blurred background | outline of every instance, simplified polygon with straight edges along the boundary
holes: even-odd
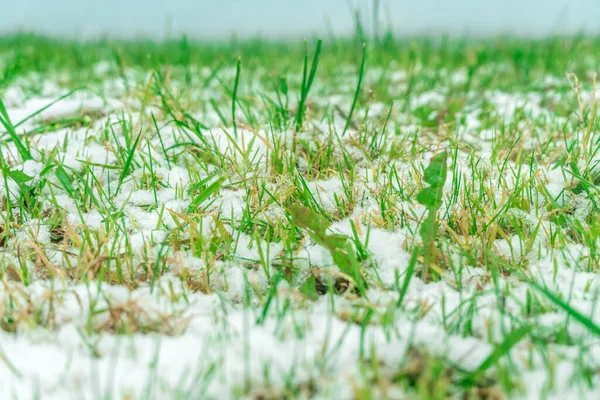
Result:
[[[465,35],[482,37],[497,35],[540,37],[555,34],[600,33],[600,0],[287,0],[19,0],[0,0],[0,33],[23,31],[42,33],[56,36],[89,39],[100,37],[126,38],[149,37],[160,39],[186,34],[193,37],[208,39],[225,39],[234,36],[240,37],[257,36],[283,39],[314,35],[347,35],[354,32],[357,11],[366,32],[385,32],[389,26],[399,36],[447,34],[461,36]]]

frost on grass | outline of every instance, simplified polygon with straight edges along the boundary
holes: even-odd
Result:
[[[195,59],[184,41],[172,55],[159,45],[141,51],[126,45],[111,59],[105,43],[82,46],[78,63],[61,46],[30,39],[32,46],[54,48],[56,60],[8,70],[2,85],[0,183],[0,398],[343,398],[565,398],[597,398],[600,381],[598,249],[598,132],[594,67],[598,48],[584,40],[579,44],[589,57],[573,58],[568,41],[544,44],[508,43],[506,55],[496,56],[499,44],[454,44],[444,50],[419,41],[401,52],[374,43],[361,77],[350,43],[309,56],[303,74],[301,54],[290,49],[273,60],[274,43],[251,48],[240,69],[209,54]],[[29,60],[35,54],[18,47],[14,51]],[[20,65],[8,55],[3,65]]]

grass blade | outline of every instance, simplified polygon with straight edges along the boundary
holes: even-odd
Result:
[[[241,69],[241,58],[239,58],[237,64],[236,70],[236,74],[234,86],[232,97],[232,117],[234,133],[235,138],[237,139],[238,135],[237,134],[237,125],[235,113],[236,111],[236,107],[237,95],[240,77]]]
[[[405,276],[402,287],[400,288],[399,297],[397,302],[397,306],[400,307],[406,294],[412,278],[420,251],[419,247],[415,247],[410,259],[408,266],[405,273]]]
[[[362,58],[361,63],[356,90],[350,110],[346,120],[346,124],[345,125],[341,136],[344,136],[350,124],[357,102],[360,92],[362,82],[364,73],[365,62],[366,56],[366,44],[363,44],[362,53]]]
[[[568,304],[547,289],[536,283],[531,280],[528,284],[543,294],[551,301],[556,305],[564,310],[569,316],[577,321],[587,328],[589,331],[598,336],[600,336],[600,326],[595,323],[589,318],[586,317],[581,313],[573,308]]]
[[[322,46],[322,40],[318,40],[310,72],[307,79],[307,63],[308,57],[306,54],[305,59],[303,75],[303,82],[301,91],[301,95],[298,106],[298,110],[296,116],[296,131],[300,131],[302,127],[306,101],[315,76],[319,60],[319,58]]]
[[[117,188],[115,194],[116,195],[118,194],[119,190],[124,179],[128,174],[132,164],[133,159],[139,140],[142,133],[141,130],[128,152],[127,158],[124,164],[123,170],[120,176]]]
[[[529,334],[532,329],[532,326],[523,326],[525,327],[518,328],[512,331],[505,337],[503,342],[499,344],[483,362],[471,373],[467,377],[463,379],[462,384],[469,386],[473,384],[482,374],[495,364],[504,356],[508,354],[512,348],[522,340],[525,336]]]
[[[4,104],[0,99],[0,122],[4,127],[14,143],[23,161],[32,160],[33,158],[29,149],[26,145],[21,139],[17,133],[15,127],[12,123]]]

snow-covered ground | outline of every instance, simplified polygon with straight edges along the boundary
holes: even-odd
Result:
[[[300,129],[296,129],[297,92],[291,93],[286,108],[267,82],[268,71],[258,68],[240,87],[234,107],[237,127],[232,126],[232,91],[236,68],[220,68],[217,81],[211,69],[198,68],[190,85],[175,66],[173,77],[133,68],[116,78],[109,60],[92,67],[99,82],[69,93],[68,73],[32,74],[15,80],[3,91],[2,135],[0,253],[0,399],[275,398],[440,398],[466,396],[477,398],[599,398],[600,330],[598,265],[598,191],[595,178],[598,132],[591,75],[582,78],[579,92],[572,87],[575,78],[544,74],[523,91],[484,80],[510,68],[501,63],[481,66],[481,75],[469,86],[467,68],[421,70],[419,82],[410,82],[412,72],[395,63],[368,67],[358,105],[351,115],[357,76],[354,66],[336,66],[336,75],[316,77]],[[431,210],[417,195],[432,184],[425,173],[433,157],[447,151],[441,203],[437,204],[433,251],[420,230]],[[299,87],[302,75],[290,73],[289,87]],[[360,265],[358,276],[344,266]]]

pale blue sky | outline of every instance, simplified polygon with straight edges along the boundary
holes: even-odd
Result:
[[[328,25],[336,34],[350,33],[353,25],[350,8],[361,8],[367,27],[371,27],[371,0],[0,0],[0,32],[10,32],[18,29],[79,38],[91,38],[101,35],[120,37],[151,36],[157,38],[164,38],[170,25],[173,36],[186,32],[190,36],[205,38],[228,38],[234,33],[240,36],[260,35],[275,38],[301,37],[316,34],[323,35],[328,32]],[[600,0],[382,0],[380,21],[391,23],[398,34],[405,35],[438,34],[442,33],[459,34],[469,33],[478,36],[509,34],[524,36],[542,36],[554,33],[575,33],[582,30],[592,33],[600,33]]]

